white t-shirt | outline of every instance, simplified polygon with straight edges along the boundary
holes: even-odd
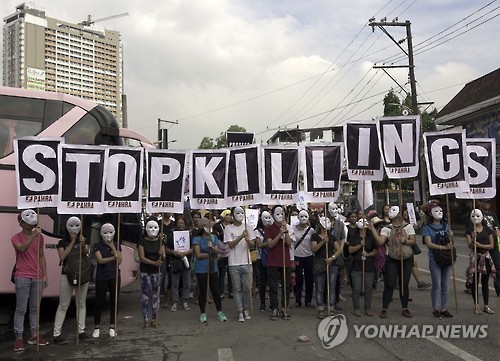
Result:
[[[287,228],[287,230],[289,233],[289,235],[291,240],[291,244],[289,248],[290,256],[290,260],[293,261],[295,252],[294,250],[296,242],[295,236],[294,233],[294,227],[288,224],[286,224]]]
[[[235,247],[231,248],[230,247],[228,263],[229,266],[248,265],[249,263],[249,251],[248,244],[244,238]],[[232,224],[225,227],[224,232],[224,243],[227,243],[236,239],[243,233],[245,229],[245,225],[236,226]],[[250,240],[255,238],[253,229],[248,229],[248,234]]]
[[[304,237],[304,238],[298,247],[294,250],[294,256],[299,257],[308,257],[313,255],[310,242],[312,234],[314,233],[314,228],[307,226],[303,229],[302,229],[295,225],[294,230],[294,237],[295,241],[293,244],[293,248],[300,240],[306,231],[309,229],[308,233]]]

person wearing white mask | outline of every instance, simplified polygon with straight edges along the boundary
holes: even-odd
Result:
[[[67,310],[70,304],[72,295],[78,286],[70,284],[64,270],[64,266],[68,260],[70,253],[76,253],[78,257],[82,254],[82,257],[87,257],[90,249],[90,239],[85,239],[81,232],[81,222],[78,217],[72,216],[67,221],[63,239],[61,239],[57,245],[57,249],[62,266],[63,265],[60,285],[59,302],[54,323],[53,335],[55,344],[61,344],[65,343],[65,339],[61,335],[62,328],[65,318]],[[77,303],[78,315],[78,330],[80,339],[84,339],[89,337],[85,334],[86,300],[88,286],[88,282],[81,285],[79,290],[78,299],[74,298]]]
[[[44,255],[44,238],[41,232],[41,228],[37,225],[38,221],[37,213],[30,209],[27,209],[18,214],[18,221],[22,231],[12,236],[11,241],[16,253],[16,262],[13,272],[16,294],[16,308],[14,316],[14,332],[15,336],[14,351],[17,352],[25,350],[24,346],[23,335],[25,314],[29,305],[30,338],[27,343],[44,346],[49,343],[37,334],[37,309],[43,293],[43,289],[48,286],[48,279],[46,269],[46,261]]]
[[[269,251],[267,242],[264,236],[264,229],[268,226],[272,225],[274,222],[269,209],[265,208],[262,209],[259,221],[255,230],[255,240],[257,247],[258,255],[257,263],[259,274],[259,292],[260,304],[259,311],[262,312],[266,311],[266,288],[268,284],[267,267],[268,251]]]
[[[383,296],[383,303],[380,318],[387,318],[387,310],[397,283],[399,287],[400,298],[402,309],[401,313],[403,317],[410,318],[414,317],[408,309],[409,291],[408,287],[411,276],[411,271],[413,264],[413,251],[411,247],[416,243],[416,237],[414,227],[410,224],[406,224],[403,219],[399,206],[393,206],[389,209],[388,216],[391,220],[391,224],[383,227],[379,235],[373,226],[369,229],[379,245],[387,244],[388,250],[388,255],[384,277],[385,278]]]
[[[484,220],[482,211],[478,209],[473,209],[470,216],[472,224],[466,231],[466,238],[468,246],[471,249],[469,259],[469,265],[466,274],[467,283],[471,285],[472,290],[472,295],[475,304],[474,313],[479,316],[482,312],[479,303],[478,297],[479,293],[478,288],[479,274],[481,279],[481,287],[484,305],[483,311],[488,314],[494,314],[494,311],[488,306],[489,300],[489,289],[488,284],[490,275],[496,276],[496,270],[489,251],[494,248],[493,233]]]
[[[154,328],[157,326],[156,319],[158,308],[159,267],[161,266],[165,253],[165,249],[162,241],[159,237],[159,226],[156,218],[152,217],[146,219],[145,233],[139,242],[138,250],[140,261],[140,281],[142,294],[141,301],[141,308],[144,321],[143,329],[149,327]],[[149,316],[149,304],[151,300],[151,319]]]
[[[246,229],[245,218],[245,213],[243,207],[237,206],[232,209],[233,223],[225,227],[224,232],[224,243],[228,245],[230,250],[228,260],[230,274],[233,287],[233,295],[238,313],[237,318],[238,322],[243,322],[252,318],[249,311],[250,294],[252,283],[253,272],[252,265],[249,259],[250,246],[254,246],[254,236],[253,229]]]
[[[114,240],[115,236],[115,229],[113,225],[109,223],[105,223],[100,230],[101,241],[95,244],[93,250],[97,263],[95,279],[95,295],[94,318],[94,330],[92,334],[92,338],[98,338],[100,334],[101,315],[105,305],[106,297],[109,290],[110,308],[110,322],[109,333],[110,337],[115,337],[116,310],[120,284],[120,272],[118,269],[118,282],[116,278],[117,272],[117,268],[122,262],[121,246],[118,242]]]
[[[295,239],[294,246],[294,254],[296,281],[294,288],[295,300],[295,307],[301,307],[302,303],[302,295],[304,284],[305,282],[305,306],[309,307],[312,301],[314,281],[313,268],[313,253],[311,249],[311,237],[314,231],[310,224],[308,210],[300,210],[298,214],[299,222],[294,228],[294,235]]]
[[[291,288],[290,284],[291,268],[292,264],[290,258],[290,249],[292,242],[289,229],[286,223],[283,207],[279,205],[275,205],[272,209],[271,213],[274,221],[272,225],[268,226],[264,229],[264,236],[269,249],[267,265],[270,301],[271,314],[270,319],[277,320],[280,315],[278,308],[278,282],[281,278],[282,286],[281,318],[289,319],[289,315],[285,307],[289,305],[290,294]]]
[[[431,294],[431,299],[433,310],[432,314],[434,318],[453,318],[454,316],[447,310],[448,300],[448,292],[450,277],[452,269],[452,265],[442,266],[438,264],[435,258],[435,252],[446,251],[451,252],[453,245],[451,241],[452,234],[447,223],[443,219],[443,208],[436,202],[429,202],[427,209],[429,213],[428,223],[423,226],[422,231],[422,237],[424,242],[428,248],[429,269],[431,274],[432,285]],[[441,240],[447,239],[450,241],[445,244],[441,244]],[[437,302],[440,295],[440,303]]]
[[[328,216],[332,224],[331,232],[333,236],[338,237],[339,242],[344,258],[348,258],[348,224],[349,222],[342,213],[342,209],[334,202],[330,202],[327,207],[328,209]],[[345,266],[340,266],[339,271],[337,275],[335,295],[335,310],[343,310],[339,302],[345,300],[345,298],[341,296],[341,285],[348,282],[348,271]],[[344,237],[340,232],[343,232]]]

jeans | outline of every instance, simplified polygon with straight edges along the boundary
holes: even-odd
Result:
[[[182,298],[186,303],[189,298],[190,291],[191,269],[184,269],[180,272],[171,274],[172,285],[171,292],[171,296],[172,302],[177,303],[179,300],[179,285],[182,277]]]
[[[119,297],[117,299],[117,292],[116,287],[117,285],[116,278],[112,279],[106,280],[96,280],[95,285],[95,295],[94,318],[94,323],[95,327],[100,326],[101,320],[102,311],[104,307],[106,299],[106,295],[109,290],[110,297],[110,326],[115,326],[115,304],[117,304],[119,300]],[[118,280],[118,296],[119,296],[120,278]]]
[[[352,296],[353,306],[354,310],[360,310],[360,296],[363,286],[363,272],[359,271],[351,271],[350,274],[351,278]],[[364,310],[370,310],[372,302],[372,289],[374,276],[374,272],[364,272]]]
[[[433,255],[429,259],[429,268],[431,276],[432,287],[431,292],[431,296],[432,306],[434,310],[446,310],[448,302],[448,292],[451,270],[452,272],[452,267],[450,266],[442,268],[435,261]],[[440,303],[438,303],[438,298],[440,292]]]
[[[248,310],[250,297],[250,292],[252,284],[253,272],[251,265],[240,265],[236,266],[229,266],[229,272],[231,276],[233,287],[233,294],[237,310],[238,311]]]
[[[35,335],[37,327],[37,284],[36,279],[20,278],[15,277],[16,301],[16,308],[14,316],[14,331],[16,338],[23,336],[24,326],[24,321],[29,299],[29,318],[31,335]],[[38,301],[41,301],[43,290],[43,281],[41,278],[38,282],[38,288],[39,294]]]
[[[489,252],[494,264],[497,271],[498,272],[500,272],[500,252],[494,249],[493,249],[489,251]],[[495,280],[494,282],[494,286],[497,296],[500,296],[500,275],[498,275]],[[496,241],[496,237],[494,237],[495,242]]]
[[[305,280],[305,304],[307,305],[311,303],[313,294],[314,277],[313,272],[313,262],[314,256],[312,255],[308,257],[295,257],[296,266],[295,270],[296,278],[296,284],[294,287],[295,303],[301,305],[302,303],[302,293]]]
[[[269,266],[267,268],[267,273],[269,286],[270,306],[272,310],[278,310],[278,281],[281,280],[283,285],[281,295],[281,304],[282,308],[286,308],[285,305],[288,307],[289,303],[289,299],[291,287],[290,283],[291,269],[290,267],[285,267],[285,272],[283,271],[283,267]],[[286,282],[283,281],[283,273],[285,274]],[[284,288],[287,290],[283,293]]]
[[[259,292],[260,302],[261,306],[265,306],[266,302],[266,288],[268,281],[267,268],[266,266],[265,268],[260,259],[257,261],[257,265],[259,270]]]
[[[144,273],[140,272],[140,281],[142,294],[141,299],[141,308],[144,321],[149,321],[149,300],[151,299],[152,306],[151,309],[151,319],[155,322],[158,309],[158,290],[159,284],[158,273]]]
[[[67,276],[63,274],[61,277],[60,288],[59,303],[56,314],[54,323],[53,336],[56,337],[60,335],[63,323],[72,298],[73,290],[75,293],[75,303],[76,301],[76,295],[79,286],[70,285],[68,281]],[[85,329],[86,307],[86,300],[88,287],[89,283],[87,283],[80,285],[77,308],[78,312],[78,329],[79,333],[83,333]]]
[[[393,292],[396,286],[396,282],[398,282],[400,299],[403,310],[408,307],[409,293],[409,283],[414,260],[413,256],[408,257],[410,258],[403,260],[403,291],[401,288],[401,261],[388,257],[386,261],[386,266],[384,274],[383,308],[383,309],[387,309],[393,295]]]
[[[324,302],[324,295],[328,287],[326,283],[327,277],[327,273],[323,272],[315,275],[316,295],[316,305],[318,311],[322,311],[325,309]],[[337,279],[339,268],[338,266],[329,266],[329,274],[330,304],[333,308],[335,305],[336,287]]]

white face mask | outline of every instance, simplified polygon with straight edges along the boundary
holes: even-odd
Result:
[[[340,210],[337,205],[336,203],[332,202],[331,201],[328,205],[328,211],[330,215],[331,216],[336,219],[337,219],[339,214]]]
[[[115,229],[113,225],[109,223],[105,223],[101,228],[100,233],[103,240],[103,241],[107,242],[111,242],[113,240],[115,233]]]
[[[400,210],[399,206],[392,206],[389,210],[388,216],[391,220],[393,219],[399,214]]]
[[[298,215],[300,225],[307,225],[309,221],[309,215],[307,211],[303,210],[301,210]]]
[[[37,213],[33,210],[29,209],[25,209],[27,210],[22,211],[21,216],[22,221],[23,221],[29,225],[33,226],[37,225],[38,219]]]
[[[274,211],[273,214],[274,220],[279,223],[281,223],[283,221],[284,217],[284,213],[282,208],[281,207],[277,207]]]
[[[320,221],[321,226],[327,230],[328,232],[331,228],[331,221],[326,217],[320,217],[319,221]]]
[[[152,220],[146,224],[146,232],[148,236],[153,238],[157,236],[159,232],[159,226],[157,222]]]
[[[261,215],[261,219],[264,227],[273,224],[273,219],[271,215],[268,211],[263,211]]]
[[[233,216],[235,221],[241,223],[244,221],[244,212],[243,208],[239,207],[235,207],[234,211],[233,212]]]
[[[77,235],[80,233],[81,227],[81,222],[79,218],[74,216],[68,219],[66,223],[66,227],[70,235]]]
[[[357,226],[359,229],[366,228],[367,228],[368,224],[368,221],[366,219],[362,218],[360,219],[356,222]]]
[[[437,206],[432,208],[431,213],[434,219],[438,220],[440,221],[443,217],[443,211],[441,207]]]
[[[472,222],[472,223],[478,225],[482,223],[483,219],[483,215],[482,211],[478,209],[474,209],[471,213],[470,217]]]

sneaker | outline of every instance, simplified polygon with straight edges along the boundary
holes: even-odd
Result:
[[[193,292],[190,292],[189,295],[189,299],[193,299],[194,297]]]
[[[261,312],[265,312],[266,310],[266,305],[264,304],[262,305],[260,305],[259,310]]]
[[[16,352],[23,351],[25,350],[24,342],[22,338],[17,338],[15,341],[14,348],[12,349]]]
[[[273,309],[270,317],[270,320],[278,320],[279,314],[278,310],[277,309]]]
[[[28,343],[28,344],[32,345],[36,345],[38,341],[38,345],[40,346],[45,346],[49,344],[49,342],[42,338],[43,337],[37,336],[39,337],[33,336],[29,338]]]
[[[200,322],[202,323],[206,323],[207,319],[206,313],[202,313],[200,316]]]
[[[362,316],[361,310],[357,309],[355,309],[354,312],[354,316],[358,317]]]
[[[445,311],[441,311],[441,317],[446,318],[454,318],[454,316],[447,310],[443,310]]]
[[[65,344],[68,342],[60,335],[55,337],[54,336],[53,342],[54,340],[54,344]]]
[[[111,338],[115,338],[116,336],[116,332],[114,328],[110,328],[109,331],[109,335]]]
[[[403,309],[401,313],[403,317],[410,318],[412,318],[413,317],[411,313],[408,309]]]
[[[157,326],[156,320],[153,319],[150,324],[151,329],[152,328],[156,328]]]
[[[79,332],[79,339],[81,340],[88,339],[89,337],[85,332],[81,332],[80,334]]]
[[[238,315],[237,321],[240,322],[244,322],[245,320],[245,318],[243,312],[239,312]]]
[[[170,308],[171,312],[176,312],[177,310],[177,303],[174,303],[171,308],[171,310]]]
[[[387,318],[387,311],[386,309],[382,309],[380,314],[380,318],[384,318],[383,319]]]
[[[467,289],[464,290],[464,292],[468,294],[472,294],[472,289],[467,288]]]
[[[148,321],[144,321],[143,328],[143,330],[146,330],[149,326],[149,325]]]
[[[251,318],[250,314],[248,310],[243,310],[243,313],[245,320],[250,320]]]
[[[325,314],[324,311],[318,311],[317,318],[319,319],[323,319],[325,318]]]
[[[220,310],[217,314],[217,318],[218,320],[223,322],[228,320],[227,319],[227,318],[225,314],[221,311]]]
[[[421,282],[419,282],[417,286],[418,289],[425,289],[431,287],[431,283]]]
[[[92,334],[92,337],[95,338],[99,338],[100,334],[100,330],[99,328],[95,328]]]
[[[369,310],[365,310],[365,315],[369,317],[375,316],[374,315],[374,314],[372,310],[368,309]]]
[[[191,309],[186,301],[185,303],[184,301],[183,306],[184,310],[186,311],[190,311]]]
[[[441,312],[438,310],[434,310],[432,313],[433,317],[437,319],[440,319],[441,317]]]
[[[284,310],[286,309],[282,309],[281,312],[281,316],[284,320],[288,320],[290,319],[290,315],[288,314],[289,313]]]

